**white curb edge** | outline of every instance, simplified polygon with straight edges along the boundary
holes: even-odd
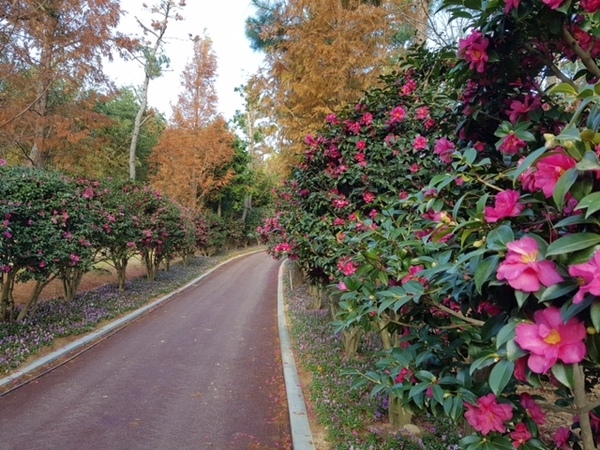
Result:
[[[291,346],[285,313],[283,276],[286,264],[289,260],[284,260],[280,266],[278,276],[278,306],[277,310],[280,342],[284,375],[290,420],[293,446],[293,450],[315,450],[304,398]]]

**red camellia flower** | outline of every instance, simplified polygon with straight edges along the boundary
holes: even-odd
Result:
[[[467,410],[465,417],[470,425],[476,430],[485,435],[489,434],[492,430],[502,433],[506,431],[504,422],[512,419],[513,415],[511,406],[507,404],[498,404],[495,394],[489,394],[478,399],[476,406],[465,402]]]
[[[595,13],[596,11],[600,10],[600,0],[581,0],[581,5],[585,12],[591,13]]]
[[[564,2],[564,0],[542,0],[544,4],[545,4],[551,8],[551,9],[555,10],[561,7]]]
[[[510,190],[506,190],[496,195],[494,207],[486,207],[484,213],[485,220],[489,223],[494,223],[506,218],[519,216],[522,212],[525,205],[519,204],[520,194],[516,191]]]
[[[518,448],[525,443],[530,440],[533,436],[524,423],[520,423],[516,425],[514,432],[513,430],[509,435],[513,440],[513,444],[512,442],[514,448]]]
[[[521,323],[517,325],[515,342],[523,349],[529,351],[528,367],[535,373],[546,373],[559,360],[566,364],[580,363],[586,355],[587,349],[584,340],[586,336],[586,326],[575,317],[564,324],[560,308],[554,307],[549,307],[534,313],[534,323]]]
[[[530,394],[526,393],[522,393],[520,396],[520,400],[521,404],[531,418],[536,424],[541,425],[545,424],[546,415],[541,408],[535,401]]]

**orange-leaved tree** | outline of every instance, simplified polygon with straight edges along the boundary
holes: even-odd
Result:
[[[235,153],[235,136],[229,129],[224,119],[216,114],[218,100],[214,86],[217,67],[217,58],[212,49],[212,42],[208,36],[204,35],[193,37],[193,57],[185,67],[181,77],[182,90],[173,109],[173,115],[170,126],[166,129],[150,158],[150,164],[155,168],[151,180],[156,189],[176,200],[181,204],[192,209],[201,209],[210,195],[227,184],[233,176],[229,166]]]
[[[0,40],[2,44],[0,55],[0,141],[3,147],[17,151],[19,157],[27,159],[32,166],[43,167],[49,165],[58,152],[87,138],[91,131],[101,123],[101,116],[93,112],[94,96],[89,93],[89,87],[96,87],[107,82],[102,70],[102,58],[111,56],[119,37],[115,32],[121,13],[119,0],[21,0],[4,2],[0,14]]]
[[[365,90],[377,83],[378,77],[388,69],[393,58],[403,51],[405,43],[397,40],[402,24],[415,23],[417,15],[425,20],[427,15],[417,14],[416,3],[403,0],[330,0],[294,0],[282,1],[254,0],[259,9],[258,17],[247,20],[247,35],[253,41],[254,47],[266,51],[265,65],[253,82],[253,88],[262,93],[262,106],[268,109],[279,126],[281,149],[293,163],[302,150],[304,138],[321,127],[326,117],[344,105],[357,101]],[[420,8],[428,8],[426,0],[419,0]],[[420,25],[417,29],[426,33],[427,26]],[[424,41],[422,36],[415,40]]]

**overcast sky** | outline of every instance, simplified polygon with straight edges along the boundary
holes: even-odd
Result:
[[[217,55],[218,67],[218,76],[216,84],[220,111],[228,121],[238,109],[243,109],[243,99],[233,90],[245,83],[250,75],[255,73],[262,59],[262,54],[251,51],[249,41],[245,38],[244,27],[246,17],[254,15],[250,0],[188,0],[183,10],[185,20],[171,23],[166,32],[168,38],[166,52],[171,61],[170,69],[160,78],[151,81],[149,89],[149,105],[164,113],[168,119],[171,114],[171,103],[175,103],[180,89],[180,76],[186,63],[191,58],[192,46],[188,39],[188,34],[202,35],[204,29],[213,42],[213,49]],[[143,69],[134,62],[122,63],[107,64],[106,71],[118,86],[129,85],[140,86],[143,81]],[[140,33],[139,27],[135,22],[134,16],[142,16],[142,3],[154,4],[159,0],[121,0],[121,8],[129,13],[121,21],[121,31]]]

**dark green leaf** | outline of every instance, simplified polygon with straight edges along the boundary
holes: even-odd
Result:
[[[477,291],[481,294],[483,285],[494,272],[495,274],[499,261],[499,255],[492,255],[483,260],[478,266],[474,276]]]
[[[553,199],[559,210],[562,210],[567,194],[573,185],[577,180],[580,172],[572,168],[563,173],[556,184],[554,190],[553,195]]]
[[[554,255],[559,255],[566,254],[585,249],[597,244],[600,243],[600,235],[593,233],[585,232],[583,233],[576,233],[565,236],[558,239],[548,246],[546,253],[546,257]]]
[[[498,396],[500,395],[510,380],[513,374],[514,370],[514,363],[508,360],[502,359],[494,366],[490,374],[489,380],[489,384],[492,392]]]

